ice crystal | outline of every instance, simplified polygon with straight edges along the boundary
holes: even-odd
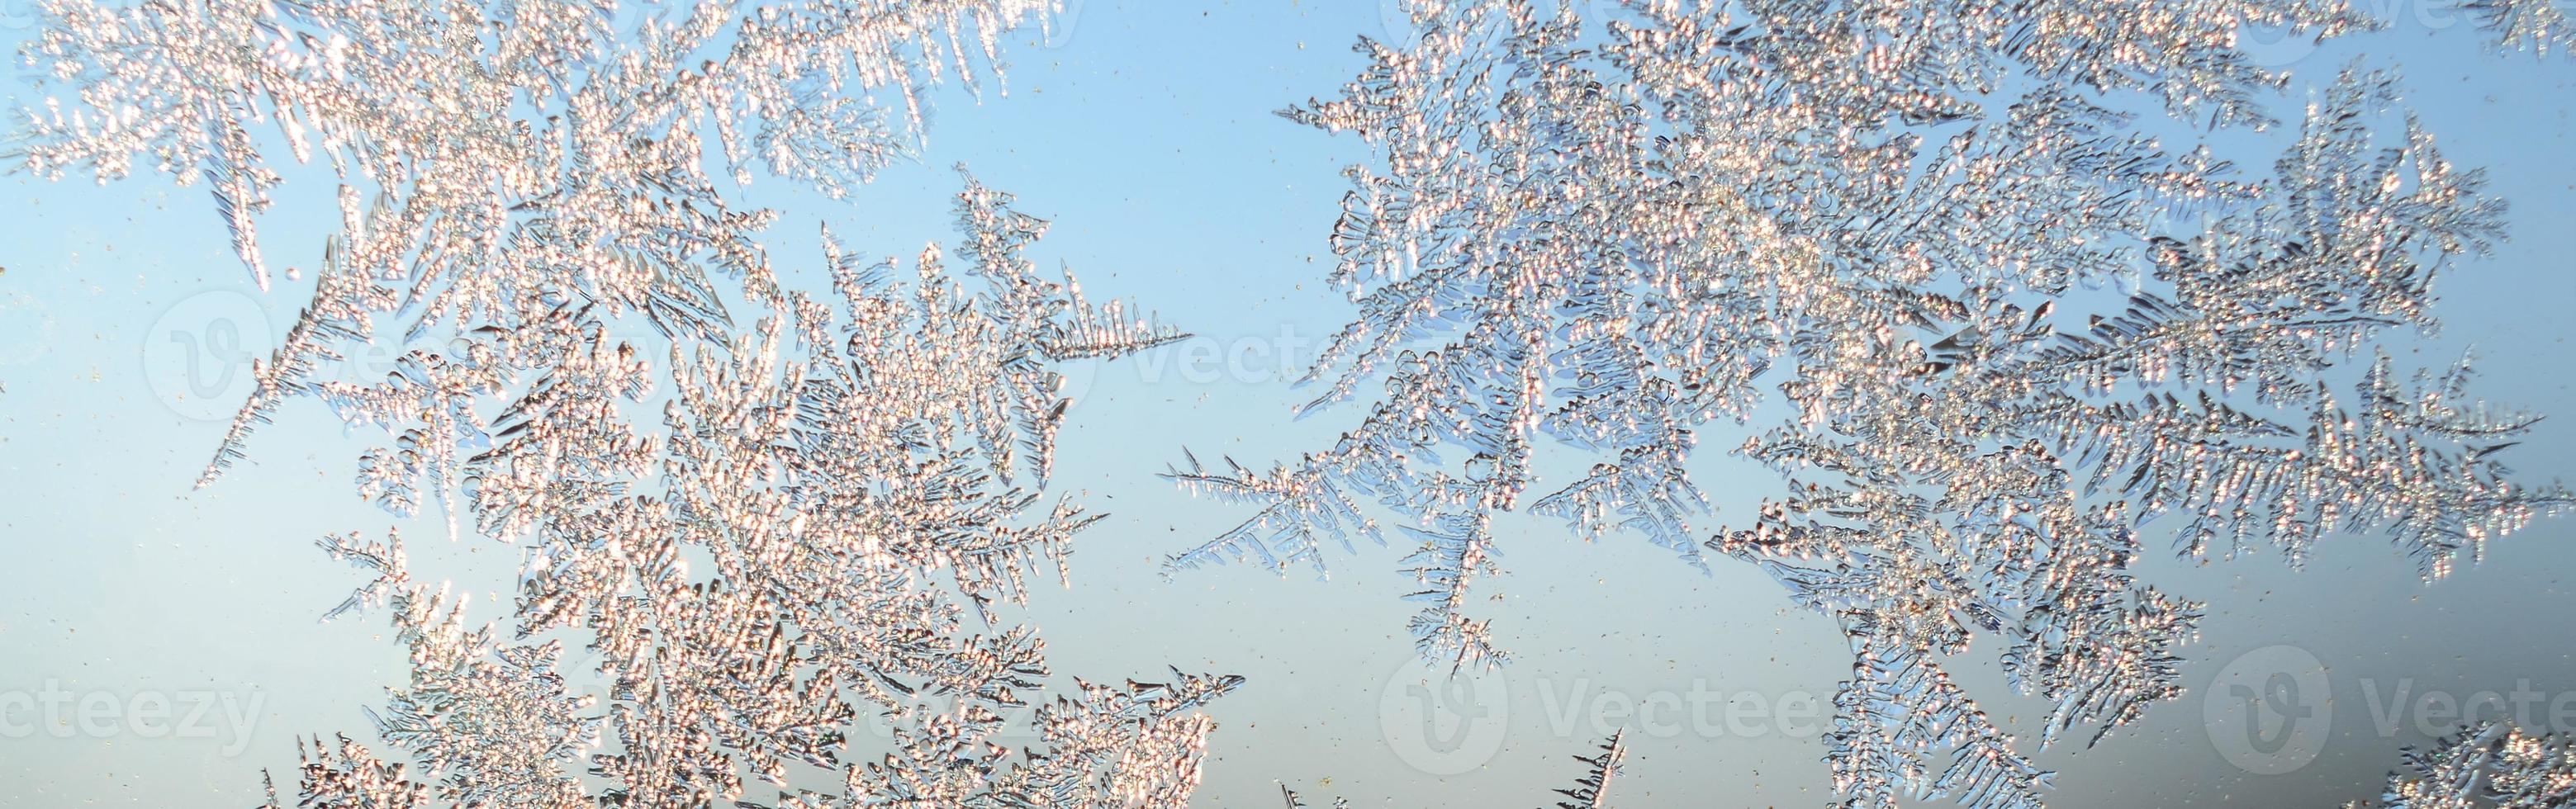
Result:
[[[1606,809],[1612,780],[1616,776],[1625,756],[1624,731],[1614,734],[1610,740],[1602,745],[1599,753],[1588,757],[1575,757],[1587,766],[1587,770],[1574,787],[1558,790],[1567,800],[1557,803],[1557,809]]]
[[[1072,535],[1098,518],[1025,487],[1041,479],[1062,405],[1052,361],[1120,354],[1177,337],[1081,304],[1072,286],[1037,277],[1022,251],[1044,228],[971,179],[957,206],[970,287],[955,280],[935,248],[913,265],[864,261],[825,237],[830,298],[785,291],[771,314],[731,341],[670,346],[662,374],[578,308],[460,357],[416,358],[376,388],[324,392],[364,419],[427,400],[453,403],[452,418],[491,440],[459,465],[476,530],[520,542],[526,553],[509,641],[465,625],[460,604],[412,577],[400,542],[334,536],[324,548],[376,574],[331,615],[383,605],[411,653],[412,677],[375,721],[381,738],[421,769],[416,777],[349,742],[309,757],[300,785],[303,805],[696,806],[741,804],[754,779],[779,788],[778,807],[945,806],[1184,806],[1213,722],[1195,709],[1239,684],[1239,677],[1174,673],[1166,683],[1087,684],[1033,707],[1035,745],[1016,751],[997,742],[1048,680],[1043,644],[1028,626],[998,626],[997,605],[1024,601],[1030,572],[1062,574]],[[538,636],[583,638],[607,698],[604,712],[557,671],[559,643]],[[891,749],[864,763],[843,760],[864,711],[892,727]],[[659,431],[629,423],[620,404],[659,401]],[[838,771],[838,789],[791,788],[798,772]],[[504,402],[488,424],[471,419],[485,399]]]
[[[45,27],[25,49],[27,62],[78,93],[23,112],[14,167],[52,178],[79,170],[103,182],[130,175],[138,158],[182,185],[206,184],[241,260],[263,290],[271,283],[256,227],[287,176],[277,164],[323,162],[335,180],[340,221],[310,300],[274,357],[257,368],[256,386],[199,485],[242,457],[248,435],[287,397],[321,394],[317,369],[336,364],[351,343],[380,335],[407,348],[453,337],[471,347],[426,355],[450,360],[468,350],[506,354],[504,333],[558,328],[567,313],[640,318],[670,337],[717,338],[737,330],[718,282],[728,277],[753,299],[775,299],[777,282],[754,235],[776,217],[728,195],[709,167],[745,184],[762,172],[839,195],[920,141],[926,87],[951,72],[972,83],[974,57],[995,65],[999,34],[1049,5],[1043,0],[818,0],[752,7],[711,0],[667,4],[605,0],[498,0],[441,4],[368,0],[218,0],[112,6],[86,0],[43,0]],[[377,461],[389,474],[453,470],[452,445],[427,437]],[[428,432],[452,432],[447,415],[432,415]]]
[[[1555,804],[1555,809],[1606,809],[1612,805],[1609,801],[1610,783],[1620,770],[1626,754],[1623,730],[1601,745],[1596,755],[1574,757],[1586,765],[1586,770],[1572,787],[1555,790],[1566,799]],[[1280,791],[1286,809],[1304,809],[1308,806],[1298,793],[1283,784]],[[1335,809],[1349,809],[1348,799],[1335,798],[1333,805]]]
[[[1329,277],[1359,308],[1306,380],[1321,388],[1306,413],[1366,401],[1367,417],[1330,447],[1265,470],[1190,460],[1169,475],[1186,487],[1257,507],[1243,524],[1170,560],[1178,568],[1235,558],[1324,569],[1323,546],[1379,537],[1383,513],[1415,540],[1412,632],[1423,655],[1458,666],[1502,661],[1490,621],[1470,614],[1470,587],[1496,570],[1495,514],[1516,509],[1562,520],[1586,538],[1628,530],[1698,566],[1711,554],[1758,565],[1846,633],[1855,659],[1827,742],[1836,790],[1857,807],[1943,797],[1980,807],[2035,807],[2050,778],[1944,669],[1986,634],[2013,689],[2051,702],[2038,742],[2086,727],[2094,740],[2178,691],[2179,647],[2193,638],[2201,606],[2135,580],[2143,526],[2168,514],[2192,557],[2273,545],[2294,561],[2332,532],[2386,530],[2430,578],[2569,498],[2559,487],[2517,484],[2496,455],[2536,419],[2472,401],[2468,365],[2411,373],[2373,346],[2391,328],[2429,330],[2435,278],[2501,237],[2503,206],[2396,107],[2398,79],[2356,63],[2284,122],[2263,104],[2288,81],[2233,46],[2238,27],[2264,24],[2330,37],[2376,24],[2347,6],[2322,0],[2007,4],[1802,0],[1714,4],[1635,0],[1589,35],[1570,6],[1409,1],[1415,38],[1359,44],[1367,65],[1339,96],[1286,110],[1289,119],[1364,139],[1378,159],[1351,168]],[[1789,491],[1731,530],[1694,527],[1708,505],[1687,474],[1701,428],[1718,419],[1770,424],[1735,449],[1784,478]],[[2501,39],[2548,41],[2563,32],[2545,2],[2482,5]],[[2269,175],[2238,170],[2213,144],[2286,139]],[[1589,456],[1589,472],[1539,489],[1541,457]],[[2161,107],[2170,122],[2122,110]]]
[[[140,156],[185,184],[204,179],[253,279],[268,284],[255,227],[286,175],[268,166],[276,152],[329,164],[341,215],[306,303],[199,485],[243,456],[247,434],[289,396],[317,397],[351,425],[380,427],[392,442],[359,459],[359,493],[399,516],[435,499],[525,553],[512,614],[476,627],[458,599],[414,575],[399,537],[332,536],[322,546],[375,576],[330,615],[382,608],[410,653],[411,675],[373,718],[388,759],[351,740],[311,741],[297,786],[300,806],[733,806],[764,782],[782,806],[1181,806],[1195,785],[1210,721],[1196,710],[1241,680],[1175,671],[1166,682],[1076,683],[1051,699],[1043,642],[997,609],[1025,599],[1031,574],[1062,576],[1073,535],[1098,517],[1041,495],[1066,406],[1056,362],[1132,353],[1179,337],[1038,271],[1024,252],[1046,227],[970,177],[957,202],[959,270],[934,246],[911,262],[866,260],[822,234],[822,296],[782,283],[757,235],[777,217],[724,195],[708,165],[748,182],[755,168],[837,195],[907,149],[921,132],[921,90],[947,69],[970,77],[970,55],[992,61],[996,36],[1042,2],[827,0],[746,9],[718,1],[625,9],[613,3],[157,2],[122,8],[58,0],[28,54],[79,96],[32,113],[13,155],[27,171],[120,178]],[[403,347],[391,370],[371,377],[325,371],[368,343]],[[870,714],[892,730],[881,752],[852,739]],[[584,646],[586,670],[563,669],[564,642]]]
[[[2391,773],[2379,801],[2347,804],[2350,809],[2551,809],[2576,804],[2576,737],[2553,733],[2530,733],[2502,722],[2484,721],[2463,728],[2428,751],[2409,749],[2402,758],[2402,769]]]

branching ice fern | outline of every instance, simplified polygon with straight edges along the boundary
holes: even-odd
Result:
[[[422,363],[348,398],[464,389],[538,369],[490,421],[491,445],[461,461],[476,530],[526,548],[515,613],[501,626],[467,629],[459,607],[412,576],[400,544],[333,538],[325,549],[377,574],[333,614],[383,606],[412,654],[412,679],[375,718],[383,741],[422,769],[413,777],[352,745],[308,763],[300,786],[305,805],[379,802],[401,806],[746,805],[755,781],[777,788],[777,807],[942,806],[1183,806],[1195,785],[1211,721],[1196,711],[1241,678],[1177,672],[1166,683],[1087,684],[1014,716],[1050,686],[1043,644],[1031,628],[1002,625],[996,607],[1026,601],[1030,573],[1061,575],[1073,535],[1097,519],[1066,500],[1044,505],[1036,490],[1062,408],[1052,363],[1074,357],[1115,356],[1179,337],[1078,302],[1070,286],[1035,276],[1024,251],[1044,225],[1011,209],[1009,197],[971,182],[959,198],[962,273],[931,249],[914,265],[863,262],[826,239],[828,298],[787,290],[779,309],[730,341],[673,348],[662,371],[574,312],[556,329],[522,332],[504,342],[544,362]],[[866,713],[893,728],[890,748],[864,764],[847,758]],[[596,662],[592,671],[566,676],[554,638],[578,639]],[[619,402],[660,404],[659,430],[630,424]],[[1025,731],[1035,743],[1017,751],[996,741]],[[605,700],[575,688],[594,681]]]
[[[2400,769],[2391,773],[2379,800],[2347,804],[2348,809],[2547,809],[2576,803],[2576,739],[2563,732],[2549,733],[2527,731],[2500,721],[2475,722],[2439,740],[2431,749],[2410,749],[2403,754]]]
[[[184,185],[206,184],[241,260],[263,290],[272,281],[257,233],[291,162],[328,165],[340,218],[311,295],[199,483],[202,487],[243,456],[248,435],[288,397],[326,395],[324,374],[353,342],[373,338],[420,354],[421,363],[508,352],[508,333],[564,327],[565,319],[637,320],[672,339],[719,339],[738,330],[726,302],[730,292],[774,305],[779,285],[755,236],[776,217],[719,186],[711,167],[740,185],[766,175],[840,195],[921,141],[926,89],[950,71],[973,83],[972,58],[996,65],[999,34],[1047,7],[1045,0],[818,0],[755,8],[717,0],[674,3],[544,0],[432,3],[409,0],[226,0],[109,5],[89,0],[49,0],[40,9],[47,24],[24,50],[29,63],[76,94],[23,112],[11,167],[55,179],[79,171],[105,181],[130,175],[138,161]],[[458,427],[433,417],[398,463],[448,470]],[[410,505],[398,491],[385,504]]]
[[[742,804],[753,781],[773,785],[783,806],[1180,806],[1195,785],[1209,721],[1196,710],[1240,678],[1177,673],[1167,683],[1087,684],[1018,716],[1050,683],[1041,640],[997,611],[1027,597],[1029,575],[1063,576],[1072,536],[1098,519],[1069,501],[1041,502],[1066,404],[1056,362],[1123,355],[1180,337],[1037,270],[1024,253],[1046,226],[970,178],[958,200],[956,265],[934,246],[913,263],[863,260],[824,234],[822,274],[781,279],[759,237],[777,216],[718,184],[772,176],[839,196],[921,141],[924,91],[946,74],[998,73],[997,36],[1048,6],[1041,0],[820,0],[782,5],[244,0],[124,6],[59,0],[25,55],[75,95],[28,112],[8,158],[25,172],[120,179],[139,158],[185,185],[205,181],[254,281],[272,283],[256,228],[289,180],[282,164],[321,162],[335,180],[339,216],[306,302],[199,484],[245,456],[247,435],[289,397],[317,397],[352,426],[381,428],[391,441],[358,459],[359,493],[398,516],[445,501],[452,529],[514,544],[526,553],[513,614],[478,629],[410,570],[399,542],[335,538],[325,548],[377,574],[332,615],[386,606],[414,670],[374,720],[395,764],[352,742],[312,746],[300,781],[301,805],[698,806]],[[881,761],[843,762],[867,713],[895,729]],[[369,344],[401,347],[391,369],[373,377],[335,372],[344,355]],[[590,671],[560,671],[561,643],[583,644]],[[1015,752],[997,740],[1026,731],[1036,743]]]
[[[1939,796],[1978,806],[2036,806],[2050,779],[1944,670],[1985,635],[2015,690],[2050,702],[2039,743],[2085,727],[2093,740],[2179,692],[2180,647],[2194,639],[2201,606],[2138,581],[2132,572],[2149,522],[2171,515],[2185,555],[2231,554],[2268,543],[2295,562],[2328,534],[2384,530],[2435,579],[2494,539],[2570,502],[2564,489],[2515,481],[2497,453],[2534,420],[2474,403],[2465,365],[2413,381],[2383,354],[2352,367],[2393,329],[2431,330],[2434,279],[2501,239],[2504,206],[2399,109],[2395,75],[2353,65],[2285,120],[2270,109],[2287,79],[2233,46],[2244,24],[2335,36],[2377,25],[2343,3],[2269,0],[2176,3],[1628,2],[1598,31],[1561,4],[1408,2],[1416,38],[1359,45],[1366,67],[1339,95],[1286,111],[1291,120],[1362,138],[1377,159],[1351,168],[1329,276],[1359,310],[1313,368],[1311,415],[1357,399],[1367,415],[1332,446],[1261,472],[1186,465],[1170,477],[1260,508],[1242,525],[1170,560],[1176,567],[1234,558],[1324,566],[1323,545],[1377,538],[1380,516],[1413,532],[1417,646],[1426,657],[1460,666],[1503,660],[1490,619],[1469,615],[1469,589],[1495,570],[1492,520],[1522,507],[1589,537],[1631,531],[1700,565],[1708,553],[1756,564],[1844,631],[1856,660],[1827,743],[1838,791],[1858,807]],[[1733,448],[1783,478],[1789,491],[1731,529],[1695,527],[1707,504],[1686,473],[1709,423],[1778,420]],[[2491,33],[2512,43],[2541,36],[2546,4],[2494,3]],[[2286,143],[2269,172],[2242,171],[2217,150],[2272,131]],[[1543,482],[1539,447],[1553,443],[1595,462],[1582,476]]]

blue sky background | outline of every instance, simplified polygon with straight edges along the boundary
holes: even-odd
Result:
[[[1396,548],[1339,557],[1330,582],[1237,566],[1162,577],[1159,560],[1233,525],[1241,509],[1192,499],[1152,476],[1188,449],[1263,464],[1324,443],[1357,412],[1292,421],[1285,354],[1309,356],[1351,309],[1321,283],[1344,163],[1364,157],[1360,143],[1288,124],[1271,111],[1336,89],[1360,64],[1349,43],[1384,30],[1376,3],[1161,3],[1086,0],[1054,38],[1014,35],[1006,96],[939,92],[928,151],[839,204],[761,184],[747,194],[786,211],[768,244],[791,279],[819,267],[813,227],[827,222],[854,250],[911,257],[925,241],[954,242],[947,211],[958,161],[1057,225],[1033,256],[1072,265],[1090,295],[1130,297],[1201,339],[1137,359],[1081,367],[1054,485],[1113,515],[1078,539],[1070,590],[1042,590],[1024,616],[1044,627],[1058,679],[1153,679],[1165,666],[1246,674],[1250,685],[1222,702],[1200,806],[1275,806],[1278,782],[1362,806],[1542,805],[1577,775],[1604,706],[1705,691],[1828,700],[1849,659],[1826,618],[1789,610],[1778,586],[1751,568],[1722,562],[1703,576],[1633,537],[1589,545],[1537,519],[1503,520],[1504,576],[1484,589],[1517,662],[1451,701],[1497,749],[1464,773],[1434,773],[1405,727],[1415,681]],[[324,532],[381,531],[394,521],[353,496],[355,453],[382,439],[346,434],[318,403],[291,403],[249,446],[252,460],[208,492],[188,488],[222,432],[232,404],[174,403],[173,330],[205,338],[208,313],[282,333],[313,276],[258,298],[203,193],[151,175],[111,186],[3,178],[0,182],[0,692],[221,693],[252,713],[244,739],[0,733],[0,804],[15,807],[249,805],[263,767],[291,777],[296,735],[346,731],[372,743],[364,713],[405,671],[377,616],[315,624],[361,577],[311,548]],[[2088,751],[2073,743],[2046,752],[2060,806],[2329,805],[2372,795],[2398,747],[2425,741],[2409,721],[2383,734],[2370,703],[2395,691],[2575,693],[2576,520],[2558,519],[2496,544],[2488,561],[2428,588],[2379,536],[2337,537],[2294,573],[2270,555],[2202,565],[2153,554],[2141,575],[2211,607],[2184,681],[2194,690]],[[2451,327],[2404,357],[2430,363],[2478,346],[2489,398],[2559,415],[2511,455],[2531,478],[2576,478],[2576,398],[2565,359],[2576,297],[2576,161],[2568,158],[2576,61],[2487,55],[2447,8],[2377,0],[2399,20],[2391,30],[2329,45],[2294,62],[2308,83],[2360,55],[2405,66],[2414,104],[2455,163],[2491,167],[2491,190],[2513,200],[2512,243],[2445,283],[2440,311]],[[1820,741],[1773,720],[1739,732],[1634,733],[1620,805],[1817,805],[1830,797]],[[2325,749],[2287,774],[2254,775],[2228,762],[2204,725],[2206,687],[2237,656],[2280,643],[2314,655],[2333,691]],[[516,554],[486,540],[449,541],[434,519],[402,525],[419,565],[453,572],[483,618],[503,615]],[[320,187],[290,180],[264,231],[271,268],[316,263],[330,203]],[[1762,471],[1721,454],[1737,440],[1722,425],[1705,437],[1702,484],[1730,523],[1777,485]],[[1955,665],[1988,712],[2030,737],[2045,706],[2009,697],[1984,648]],[[11,65],[11,107],[39,97]],[[0,19],[13,50],[26,17]]]

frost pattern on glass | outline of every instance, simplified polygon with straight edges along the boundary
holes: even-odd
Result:
[[[864,259],[822,234],[823,295],[782,285],[758,236],[778,217],[727,196],[709,167],[748,183],[756,170],[840,194],[918,142],[925,86],[993,58],[998,33],[1045,6],[1042,2],[829,0],[745,9],[728,4],[276,2],[240,0],[116,7],[58,0],[27,55],[78,96],[32,112],[11,156],[22,170],[122,178],[138,157],[187,184],[206,182],[252,278],[269,283],[255,227],[285,174],[268,166],[277,151],[329,166],[340,213],[304,307],[199,484],[211,483],[286,397],[318,397],[351,426],[381,428],[390,442],[359,459],[358,492],[397,516],[446,502],[451,529],[513,544],[525,554],[510,616],[469,624],[463,599],[413,572],[400,537],[330,536],[322,547],[374,576],[330,615],[381,609],[410,653],[411,677],[373,717],[381,746],[311,738],[295,788],[298,806],[737,806],[764,783],[780,806],[1181,806],[1195,787],[1211,721],[1196,710],[1241,678],[1173,672],[1161,682],[1085,683],[1051,695],[1043,641],[996,610],[1025,600],[1031,575],[1063,577],[1073,535],[1099,518],[1041,494],[1066,406],[1056,362],[1121,355],[1179,338],[1118,304],[1086,301],[1073,277],[1042,277],[1024,252],[1046,227],[970,177],[956,204],[960,246],[907,261]],[[406,351],[383,378],[353,380],[319,371],[370,342]],[[879,752],[852,740],[870,714],[892,730]],[[583,670],[563,671],[563,643],[583,644]]]
[[[324,549],[376,575],[330,615],[383,606],[412,657],[411,680],[375,718],[379,737],[417,770],[377,760],[357,744],[313,745],[299,781],[300,805],[416,806],[743,805],[754,780],[776,788],[778,808],[893,806],[1185,806],[1213,723],[1195,709],[1240,685],[1240,677],[1173,673],[1167,682],[1084,683],[1033,707],[1034,745],[1005,747],[1011,713],[1047,689],[1049,672],[1035,629],[999,621],[996,607],[1026,601],[1029,575],[1063,576],[1073,534],[1098,519],[1065,499],[1044,504],[1038,491],[1062,407],[1054,361],[1118,355],[1179,337],[1082,302],[1077,285],[1040,278],[1023,252],[1044,224],[1011,209],[1009,197],[970,182],[958,202],[961,272],[933,247],[912,263],[864,260],[824,237],[830,297],[783,291],[767,314],[731,341],[672,345],[662,373],[578,308],[460,356],[410,361],[379,388],[324,390],[360,422],[435,396],[489,443],[460,464],[475,530],[524,549],[515,613],[500,627],[468,628],[459,601],[411,576],[399,538],[329,537]],[[608,705],[570,690],[556,669],[561,637],[584,639]],[[864,712],[892,727],[891,746],[875,761],[844,760]],[[631,406],[659,410],[659,430],[645,430],[625,416]],[[838,773],[838,789],[808,789],[820,772]],[[505,403],[488,422],[471,419],[484,401]]]
[[[1177,568],[1233,559],[1325,570],[1324,547],[1382,538],[1381,514],[1412,540],[1413,636],[1425,657],[1463,667],[1505,660],[1470,588],[1496,568],[1494,515],[1515,509],[1562,520],[1586,538],[1627,530],[1700,567],[1713,555],[1757,565],[1843,629],[1855,658],[1827,742],[1836,790],[1856,807],[1944,797],[1978,807],[2036,807],[2050,778],[1944,669],[1983,634],[2015,690],[2054,703],[2037,728],[2042,747],[2075,730],[2094,740],[2178,692],[2179,647],[2193,640],[2201,606],[2135,580],[2143,525],[2179,528],[2181,554],[2230,556],[2269,543],[2294,562],[2328,533],[2385,530],[2431,580],[2533,518],[2568,504],[2564,489],[2514,482],[2498,454],[2536,419],[2471,399],[2468,364],[2414,371],[2374,347],[2390,329],[2430,330],[2434,280],[2501,237],[2504,207],[2398,109],[2395,76],[2354,64],[2283,121],[2264,105],[2288,80],[2233,47],[2239,25],[2281,26],[2330,37],[2377,24],[2342,3],[2300,0],[2014,4],[1773,0],[1719,5],[1632,0],[1598,33],[1554,4],[1408,2],[1416,39],[1358,45],[1367,66],[1339,95],[1284,111],[1293,120],[1364,139],[1377,159],[1351,168],[1329,278],[1359,309],[1313,369],[1310,415],[1357,399],[1368,415],[1330,447],[1266,469],[1189,459],[1168,474],[1185,487],[1256,508],[1243,524],[1169,560]],[[1687,474],[1701,428],[1717,420],[1769,426],[1731,449],[1784,478],[1789,490],[1731,529],[1697,527],[1708,505]],[[2517,43],[2560,36],[2544,4],[2484,3],[2497,35]],[[2253,133],[2286,143],[2267,173],[2243,170],[2196,140]],[[1541,457],[1590,459],[1581,477],[1539,485]],[[2142,121],[2116,106],[2162,107],[2173,121]]]
[[[2576,738],[2563,733],[2531,733],[2503,722],[2482,721],[2457,731],[2427,750],[2409,748],[2401,757],[2401,769],[2391,773],[2379,801],[2347,803],[2347,809],[2548,809],[2576,805]]]
[[[186,186],[204,184],[257,285],[271,285],[256,227],[286,176],[274,164],[323,162],[335,179],[339,221],[310,300],[274,356],[256,369],[257,386],[199,483],[203,487],[244,454],[247,437],[287,397],[325,395],[314,374],[353,342],[376,336],[405,347],[461,340],[430,358],[499,350],[492,330],[540,330],[569,310],[641,320],[670,337],[717,338],[738,330],[720,287],[726,278],[754,299],[776,298],[776,278],[754,236],[777,217],[730,196],[710,167],[739,185],[770,175],[840,195],[921,141],[925,89],[948,73],[973,84],[977,58],[997,69],[998,35],[1050,5],[1043,0],[815,0],[751,7],[729,2],[498,0],[444,5],[363,0],[238,0],[110,5],[84,0],[41,0],[44,27],[24,52],[29,64],[77,93],[22,112],[13,166],[47,178],[80,171],[104,182],[130,175],[138,161]],[[395,473],[454,470],[453,445],[428,436],[379,460]],[[445,414],[430,415],[426,433],[452,433]]]

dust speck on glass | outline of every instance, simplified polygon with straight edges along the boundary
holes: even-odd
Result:
[[[2521,464],[2565,391],[2491,404],[2488,361],[2543,368],[2568,328],[2543,316],[2471,355],[2440,327],[2503,302],[2435,295],[2480,272],[2566,286],[2514,243],[2576,213],[2576,191],[2508,200],[2518,166],[2459,163],[2426,96],[2499,92],[2574,106],[2576,23],[2556,0],[1951,3],[1904,0],[1385,0],[1331,13],[1072,0],[450,0],[32,0],[6,9],[24,83],[4,149],[31,211],[150,184],[154,227],[207,227],[222,249],[180,249],[102,221],[0,274],[0,407],[52,426],[101,395],[55,364],[97,353],[192,444],[194,484],[140,489],[151,499],[357,496],[379,516],[310,532],[295,513],[246,516],[220,543],[314,543],[340,574],[276,567],[329,623],[256,628],[284,639],[370,621],[399,653],[378,697],[261,746],[253,706],[217,735],[249,746],[192,792],[58,774],[113,770],[116,739],[191,740],[191,693],[130,684],[77,693],[32,653],[0,687],[0,744],[92,744],[8,793],[12,805],[221,800],[314,807],[1372,806],[1386,800],[1631,807],[1800,800],[1852,807],[2040,807],[2079,783],[2059,769],[2162,745],[2193,751],[2081,801],[2161,806],[2158,785],[2201,784],[2200,802],[2366,748],[2375,780],[2300,786],[2319,806],[2576,806],[2576,679],[2507,667],[2479,680],[2338,675],[2326,617],[2266,599],[2272,582],[2346,582],[2356,604],[2419,602],[2481,575],[2493,542],[2533,544],[2519,645],[2566,649],[2568,489]],[[1339,197],[1216,248],[1167,283],[1081,284],[1177,249],[1126,223],[1135,199],[1227,184],[1229,170]],[[1216,116],[1270,141],[1271,167],[1031,165],[1020,159],[1092,109],[1138,134]],[[1141,30],[1263,69],[1338,72],[1278,97],[1105,102],[1180,85],[1109,65]],[[1709,663],[1716,622],[1819,637],[1780,688],[1714,688],[1786,672]],[[1615,576],[1691,575],[1655,598],[1703,612],[1614,615],[1608,591],[1554,570],[1590,555]],[[1283,52],[1207,41],[1226,15],[1282,13],[1335,38]],[[2475,71],[2431,89],[2380,42],[2475,49]],[[1784,772],[1696,752],[1716,737],[1778,739],[1811,767]],[[1319,576],[1392,543],[1376,569],[1310,587],[1229,577],[1230,562]],[[1303,309],[1265,337],[1194,343],[1193,329],[1233,335],[1276,297]],[[1220,362],[1278,361],[1288,373],[1162,373],[1212,344]],[[115,588],[31,551],[59,598]],[[943,199],[870,204],[935,160]],[[1521,633],[1588,638],[1593,654],[1516,655]],[[100,301],[110,288],[172,302],[132,324]],[[0,635],[68,622],[24,595]],[[2413,579],[2377,577],[2357,546],[2385,542]],[[1506,552],[1571,542],[1579,550],[1506,571]],[[37,492],[38,440],[0,443]],[[159,610],[221,611],[227,601],[165,590]],[[1200,406],[1241,387],[1287,407]],[[1671,659],[1649,674],[1619,669],[1638,644]],[[2535,173],[2576,165],[2557,149],[2530,150]],[[1504,772],[1516,748],[1557,765]],[[964,147],[934,138],[965,109]],[[1292,323],[1327,329],[1301,357]],[[1125,602],[1120,627],[1079,620]],[[934,206],[948,232],[908,232]]]

